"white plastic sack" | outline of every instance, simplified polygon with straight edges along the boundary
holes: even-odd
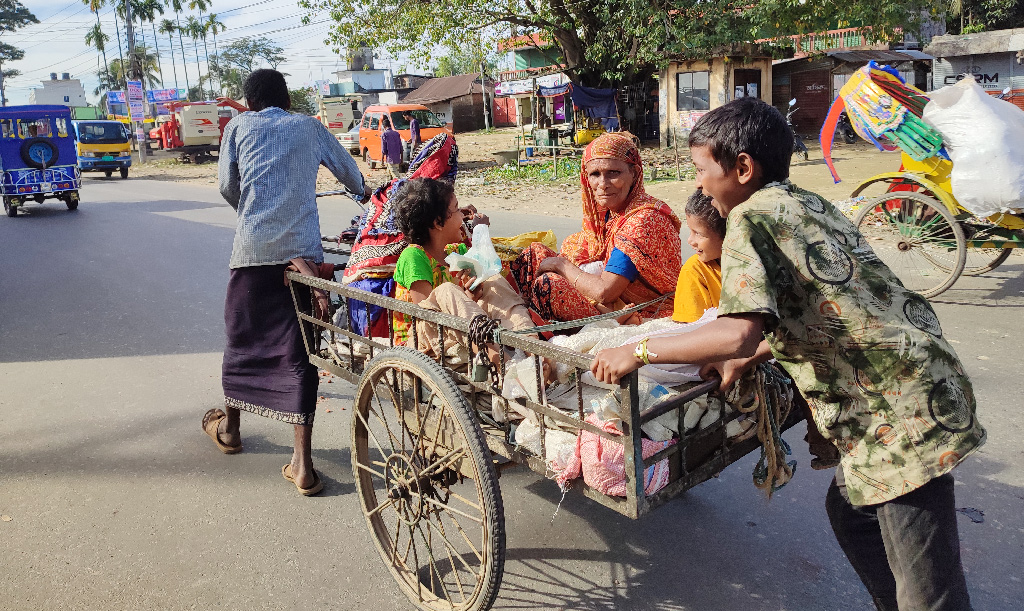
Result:
[[[501,261],[495,250],[489,234],[489,227],[484,224],[478,224],[473,231],[473,246],[468,249],[464,256],[454,252],[446,257],[445,261],[453,273],[463,270],[468,270],[476,279],[469,288],[474,290],[479,284],[501,272]]]
[[[1024,112],[1012,104],[988,95],[973,78],[965,78],[955,84],[931,93],[931,100],[923,111],[923,120],[940,132],[953,164],[951,183],[953,194],[961,205],[978,217],[986,217],[1001,212],[1024,212]]]

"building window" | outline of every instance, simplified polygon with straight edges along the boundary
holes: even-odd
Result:
[[[703,71],[677,73],[677,93],[676,110],[680,111],[689,110],[710,110],[709,71]]]

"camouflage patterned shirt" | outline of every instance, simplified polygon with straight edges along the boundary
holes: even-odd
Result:
[[[975,417],[976,405],[972,385],[927,300],[902,286],[896,276],[876,256],[852,223],[827,200],[791,185],[777,183],[764,187],[729,213],[722,259],[723,284],[719,314],[765,313],[766,335],[773,352],[809,403],[820,432],[839,447],[851,503],[868,506],[893,499],[949,471],[984,442],[986,433]]]

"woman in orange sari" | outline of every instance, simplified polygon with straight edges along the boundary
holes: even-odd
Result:
[[[535,242],[509,265],[518,289],[529,307],[544,320],[571,321],[623,308],[629,304],[639,304],[673,293],[681,266],[680,220],[665,203],[647,194],[644,190],[642,160],[629,133],[608,133],[594,140],[584,151],[581,170],[583,209],[583,229],[564,240],[559,254]],[[639,312],[644,321],[672,314],[673,301],[668,298]]]

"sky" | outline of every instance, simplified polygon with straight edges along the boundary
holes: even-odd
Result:
[[[82,81],[89,101],[95,104],[100,96],[92,94],[98,83],[96,75],[103,61],[96,49],[85,44],[84,35],[96,23],[96,17],[81,0],[21,0],[41,23],[0,36],[0,40],[25,50],[25,59],[3,66],[20,70],[23,75],[5,81],[6,94],[10,105],[28,104],[30,90],[48,78],[51,72],[68,73]],[[317,80],[333,78],[332,72],[345,69],[344,61],[332,52],[325,42],[329,26],[326,15],[313,18],[310,26],[303,26],[300,21],[304,13],[295,0],[213,0],[211,10],[227,29],[217,36],[218,47],[240,37],[264,35],[283,48],[288,59],[277,68],[288,74],[289,87],[308,85]],[[102,29],[112,38],[107,43],[107,61],[118,57],[113,7],[109,5],[99,10]],[[167,35],[156,33],[162,62],[164,87],[176,87]],[[198,74],[195,49],[190,38],[184,37],[186,66],[190,84],[195,86]],[[180,49],[175,35],[174,60],[177,71],[177,87],[185,87]],[[374,67],[389,68],[389,57],[381,50]],[[154,48],[152,28],[146,23],[144,39],[148,47]],[[390,57],[390,67],[397,72],[404,62]],[[205,53],[200,40],[198,51],[205,75]],[[209,54],[215,54],[213,40],[208,37]],[[168,9],[163,18],[174,18],[173,12]],[[190,11],[182,14],[182,23],[188,14],[198,14]],[[117,20],[122,29],[122,46],[124,24]]]

